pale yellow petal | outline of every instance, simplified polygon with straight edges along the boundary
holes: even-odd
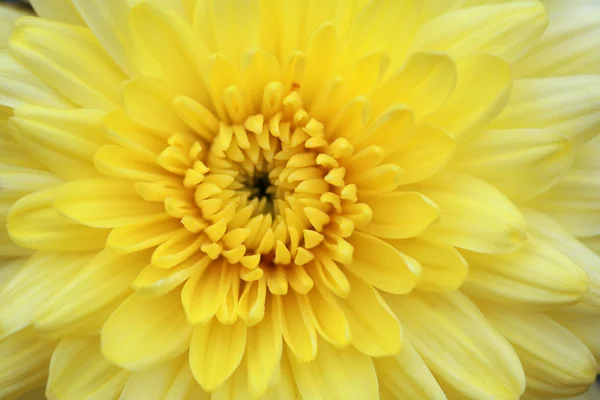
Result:
[[[421,267],[418,261],[402,253],[383,240],[369,234],[359,232],[355,232],[348,240],[354,250],[352,262],[343,266],[349,270],[367,283],[383,291],[396,294],[405,294],[410,292],[418,282],[421,274]]]
[[[471,296],[495,303],[527,310],[544,310],[573,304],[581,300],[588,290],[589,280],[587,273],[567,256],[555,248],[553,244],[547,243],[539,239],[533,234],[529,234],[527,241],[522,247],[513,253],[496,255],[479,254],[472,252],[462,252],[469,264],[469,276],[463,288],[465,292]]]
[[[39,339],[31,328],[27,328],[11,335],[5,338],[0,341],[0,397],[4,399],[16,398],[32,389],[43,385],[48,375],[48,367],[50,362],[50,358],[57,342]]]
[[[241,363],[246,343],[247,329],[244,323],[240,320],[232,325],[224,325],[214,318],[210,321],[196,326],[191,340],[189,357],[190,367],[195,378],[202,388],[211,392],[231,376]]]
[[[188,320],[191,324],[208,323],[216,313],[225,294],[226,294],[231,277],[228,273],[232,269],[230,265],[222,262],[218,262],[210,265],[205,270],[197,270],[186,282],[181,293],[181,301]],[[234,279],[239,279],[236,275]]]
[[[132,294],[110,317],[103,327],[101,333],[102,353],[112,362],[130,369],[142,369],[176,357],[188,349],[192,328],[187,324],[180,300],[180,293],[176,291],[163,296],[154,298],[143,297],[138,294]]]
[[[336,349],[321,339],[319,343],[319,351],[315,360],[310,363],[299,362],[292,354],[288,356],[298,389],[303,398],[310,399],[326,399],[341,398],[351,400],[378,399],[377,376],[371,358],[352,347],[344,349]]]
[[[584,393],[595,380],[596,374],[596,363],[593,356],[585,345],[574,335],[561,325],[541,313],[521,312],[507,309],[485,308],[485,315],[492,323],[510,342],[521,360],[527,380],[526,394],[532,396],[552,398],[573,396]]]
[[[518,78],[529,77],[564,76],[570,75],[591,74],[600,74],[600,58],[594,44],[596,40],[600,35],[600,4],[592,0],[588,2],[563,2],[567,7],[557,9],[553,8],[549,9],[550,24],[541,39],[531,47],[526,55],[515,64],[513,71]]]
[[[80,251],[97,250],[103,248],[108,234],[107,230],[90,228],[73,222],[60,214],[52,207],[57,191],[57,186],[27,195],[15,203],[7,217],[7,226],[11,239],[20,246],[38,250],[61,251]]]
[[[148,261],[149,255],[143,252],[122,256],[108,250],[103,250],[90,261],[79,266],[77,270],[61,282],[61,287],[57,289],[41,304],[37,307],[34,317],[36,330],[55,335],[59,335],[65,332],[87,334],[98,334],[108,315],[106,307],[110,313],[123,301],[128,297],[131,292],[130,285],[135,277]],[[92,318],[93,323],[86,324],[88,318]]]
[[[152,296],[159,296],[167,293],[174,289],[182,283],[188,280],[193,274],[205,269],[211,261],[210,258],[202,253],[199,253],[181,263],[171,268],[162,268],[151,264],[146,266],[139,274],[131,284],[133,289],[145,295]]]
[[[494,4],[485,4],[477,3],[477,7],[468,7],[444,14],[425,23],[416,35],[412,47],[417,50],[444,51],[455,57],[467,56],[472,54],[485,53],[503,58],[509,62],[513,62],[523,55],[541,36],[547,25],[548,19],[542,2],[509,2]]]
[[[496,129],[550,128],[565,135],[573,140],[576,145],[582,144],[595,137],[600,127],[600,113],[598,113],[598,104],[600,100],[600,75],[578,75],[574,76],[522,79],[516,80],[507,105],[497,119],[491,124],[491,128]]]
[[[50,298],[56,291],[64,285],[66,280],[87,264],[93,257],[95,253],[58,253],[37,252],[30,259],[18,266],[15,274],[3,286],[0,295],[4,304],[0,311],[0,338],[19,330],[33,323],[36,309]],[[45,266],[52,265],[50,269]]]
[[[495,330],[476,306],[465,296],[458,292],[445,294],[415,293],[405,297],[393,296],[385,296],[406,328],[407,335],[420,355],[443,387],[448,387],[459,393],[460,398],[478,400],[491,399],[514,399],[519,397],[525,386],[525,378],[517,355],[503,336]]]
[[[361,231],[381,238],[392,239],[403,239],[417,236],[438,220],[440,211],[436,204],[418,192],[396,192],[388,193],[366,192],[364,193],[359,193],[359,199],[370,207],[373,213],[372,220],[366,225],[360,228]]]
[[[286,295],[281,297],[281,303],[282,333],[286,344],[291,354],[301,362],[308,362],[314,360],[317,354],[317,346],[318,338],[314,320],[311,314],[311,306],[307,296],[299,294],[295,291],[291,291]]]
[[[587,346],[590,351],[594,356],[596,360],[596,372],[599,368],[600,354],[600,337],[598,334],[600,327],[600,317],[596,315],[589,315],[572,313],[567,310],[560,310],[560,309],[548,313],[549,316],[566,328]]]
[[[509,65],[501,59],[485,54],[480,54],[467,57],[456,60],[458,77],[455,89],[447,100],[437,111],[426,117],[424,121],[441,127],[457,138],[458,141],[463,141],[475,135],[501,113],[508,100],[512,85],[512,80]]]
[[[403,341],[403,331],[397,318],[386,302],[376,290],[352,274],[346,273],[351,289],[348,297],[339,301],[349,323],[352,336],[352,344],[360,351],[372,357],[378,357],[397,354],[401,349]]]
[[[425,234],[414,238],[399,240],[389,240],[388,242],[401,252],[409,256],[418,261],[421,266],[421,276],[416,288],[427,291],[440,292],[450,291],[458,289],[466,281],[468,274],[468,263],[454,247],[432,234]]]
[[[83,24],[82,19],[73,5],[72,0],[31,0],[30,2],[35,10],[36,14],[43,18],[59,21],[72,24]]]
[[[460,147],[453,160],[452,168],[473,175],[490,183],[499,189],[507,196],[516,202],[524,202],[546,191],[562,178],[572,164],[574,158],[573,143],[568,137],[549,129],[508,129],[504,130],[489,130],[478,136],[472,141]]]
[[[89,337],[87,338],[66,338],[61,341],[52,356],[46,394],[51,399],[61,399],[84,398],[92,400],[102,400],[117,397],[121,392],[130,375],[129,371],[120,368],[110,363],[101,353],[98,337]],[[74,375],[78,378],[73,379]]]
[[[19,143],[13,138],[9,131],[8,125],[8,121],[13,115],[13,111],[10,107],[0,106],[0,159],[2,159],[4,164],[1,168],[19,167],[36,170],[47,170],[42,163],[41,163]]]
[[[164,214],[164,205],[154,202],[149,202],[142,199],[135,189],[133,182],[123,180],[107,178],[98,179],[86,179],[74,181],[61,186],[54,201],[54,206],[59,213],[83,225],[99,228],[111,228],[130,224],[142,221],[152,216]]]
[[[93,164],[93,157],[95,153],[106,140],[104,136],[102,122],[105,113],[95,110],[81,109],[59,110],[42,107],[27,106],[14,109],[14,117],[9,120],[9,127],[14,138],[50,170],[60,177],[68,180],[98,176],[99,174]]]
[[[106,240],[106,247],[113,249],[118,252],[127,253],[157,246],[165,242],[170,238],[178,231],[182,229],[181,222],[166,214],[154,217],[138,223],[113,229]]]
[[[15,21],[20,17],[30,15],[30,12],[24,8],[13,6],[7,5],[9,6],[3,6],[0,10],[0,48],[4,49],[8,47],[9,39],[11,33],[14,26]]]
[[[438,205],[441,211],[441,215],[439,223],[431,227],[430,231],[438,235],[452,245],[460,248],[483,253],[507,253],[515,250],[521,246],[526,239],[524,218],[516,206],[498,190],[484,181],[465,174],[445,173],[427,181],[410,186],[411,190],[419,191]]]
[[[374,358],[373,361],[377,372],[381,397],[396,399],[406,398],[407,399],[420,399],[445,400],[446,396],[429,369],[412,345],[408,339],[405,339],[404,347],[400,353],[394,356],[388,357]]]
[[[121,71],[105,52],[92,33],[83,28],[42,19],[29,17],[20,19],[17,23],[11,39],[10,48],[15,57],[51,86],[55,88],[72,101],[84,107],[108,110],[117,108],[119,101],[119,88],[125,77]]]

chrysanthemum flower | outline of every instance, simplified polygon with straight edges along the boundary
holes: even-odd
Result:
[[[0,210],[4,222],[0,235],[0,397],[7,398],[45,384],[48,399],[281,399],[329,400],[565,398],[585,392],[595,377],[600,347],[600,140],[594,139],[600,131],[600,4],[595,0],[418,0],[33,0],[37,16],[18,19],[0,57],[0,99],[2,118],[0,145]]]

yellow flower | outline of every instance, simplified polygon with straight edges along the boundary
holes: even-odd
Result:
[[[600,131],[600,3],[594,0],[372,0],[33,0],[38,17],[19,18],[0,57],[0,212],[5,223],[0,232],[0,398],[12,397],[44,384],[49,399],[278,399],[333,400],[566,398],[585,392],[594,381],[600,349],[600,140],[595,138]]]

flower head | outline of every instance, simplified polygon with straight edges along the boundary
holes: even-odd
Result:
[[[45,384],[49,399],[105,398],[180,399],[499,399],[568,397],[584,392],[594,380],[600,347],[593,331],[600,321],[600,289],[598,160],[600,64],[592,37],[600,31],[600,6],[590,1],[463,1],[137,0],[34,0],[37,16],[17,19],[0,62],[2,120],[0,157],[1,213],[6,222],[1,234],[0,355],[0,396],[11,396]]]

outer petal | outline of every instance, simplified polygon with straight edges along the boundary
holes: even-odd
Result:
[[[430,230],[438,235],[449,243],[460,248],[483,253],[507,253],[515,250],[522,245],[526,238],[525,231],[525,220],[520,212],[500,191],[483,181],[467,175],[451,173],[445,173],[427,181],[410,186],[411,190],[420,191],[441,208],[441,216],[439,224],[434,225]]]
[[[310,399],[333,399],[337,397],[350,400],[378,399],[377,376],[371,358],[351,347],[341,350],[336,349],[324,341],[320,341],[318,356],[312,363],[301,363],[293,355],[288,356],[298,389],[303,398]]]
[[[14,26],[15,20],[23,16],[30,15],[30,13],[24,9],[16,7],[7,6],[3,6],[0,10],[0,48],[7,48],[9,40],[10,35]]]
[[[51,359],[49,377],[46,392],[49,399],[67,399],[82,398],[98,400],[116,397],[120,394],[131,372],[115,366],[106,360],[100,351],[99,341],[95,336],[87,338],[75,338],[63,339],[59,344]],[[73,379],[74,375],[78,379]]]
[[[72,0],[31,0],[31,2],[37,15],[43,18],[74,24],[84,24],[80,16],[77,12],[72,3]]]
[[[106,358],[115,363],[124,366],[129,369],[143,369],[161,362],[172,359],[187,350],[192,329],[187,322],[179,298],[179,292],[173,292],[157,298],[145,298],[137,294],[131,295],[111,316],[103,327],[101,333],[102,351]]]
[[[457,398],[482,400],[487,399],[513,399],[520,396],[525,386],[525,379],[517,356],[507,341],[492,327],[479,310],[467,297],[457,292],[446,294],[412,294],[403,298],[388,296],[386,298],[406,327],[410,340],[444,388],[448,387],[460,393]]]
[[[596,364],[594,358],[586,346],[574,335],[559,324],[543,314],[520,312],[513,310],[486,308],[485,315],[500,332],[510,341],[522,362],[527,380],[527,386],[526,395],[542,397],[563,397],[572,396],[584,393],[595,380],[596,372]]]

